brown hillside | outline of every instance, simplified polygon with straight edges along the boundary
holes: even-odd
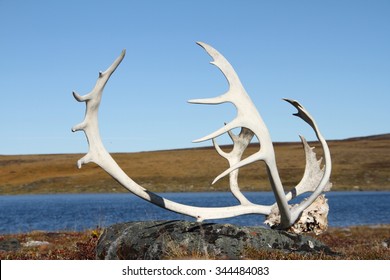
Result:
[[[66,155],[32,155],[0,156],[0,194],[47,193],[121,192],[126,190],[117,183],[95,164],[89,164],[78,170],[76,166],[77,160],[83,156],[79,154],[68,154]],[[112,154],[115,159],[128,175],[138,183],[152,191],[159,192],[184,191],[228,191],[228,179],[224,179],[212,186],[211,182],[216,176],[227,168],[227,162],[217,154],[213,148],[200,148],[178,150]],[[328,142],[332,155],[333,165],[332,174],[333,190],[390,190],[390,134],[377,136],[357,138]],[[304,166],[304,156],[302,147],[300,143],[275,143],[275,149],[279,171],[286,190],[299,182],[303,174]],[[264,164],[259,162],[240,169],[239,183],[243,190],[257,190],[270,191],[269,183]],[[247,154],[253,153],[259,146],[253,145],[247,149]],[[322,150],[317,147],[316,151],[320,157]]]

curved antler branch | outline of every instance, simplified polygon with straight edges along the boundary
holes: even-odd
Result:
[[[310,206],[319,195],[325,190],[330,187],[329,182],[331,171],[331,157],[328,145],[327,145],[326,141],[320,132],[316,123],[312,117],[304,107],[298,102],[294,100],[288,99],[283,99],[293,105],[298,111],[294,115],[299,117],[309,124],[315,132],[317,137],[321,144],[324,154],[324,165],[322,178],[313,192],[308,198],[292,208],[291,218],[297,220],[304,209]]]
[[[271,185],[282,217],[282,224],[288,224],[292,223],[288,206],[283,187],[276,166],[275,156],[272,142],[267,128],[259,113],[241,83],[235,71],[228,61],[216,50],[210,46],[204,43],[198,42],[214,60],[211,63],[217,66],[222,72],[228,81],[229,87],[228,91],[224,94],[216,98],[206,99],[199,99],[189,100],[190,103],[205,104],[218,104],[224,102],[230,102],[234,104],[237,109],[237,115],[235,119],[223,127],[212,133],[193,142],[199,142],[209,140],[219,136],[237,127],[245,127],[253,132],[259,140],[261,149],[257,152],[235,164],[215,178],[213,184],[221,178],[239,168],[257,161],[263,160],[266,163],[268,172],[270,176]]]
[[[230,166],[232,166],[239,162],[245,150],[253,137],[253,132],[246,128],[242,127],[239,135],[235,135],[232,131],[228,131],[228,133],[233,142],[233,147],[231,151],[227,153],[222,150],[217,143],[215,138],[212,139],[214,147],[219,154],[223,157],[228,160]],[[243,205],[247,205],[252,204],[242,193],[238,185],[238,174],[240,170],[236,169],[229,174],[229,178],[230,188],[232,193],[239,202]]]
[[[84,96],[80,96],[75,92],[72,92],[76,100],[80,102],[86,102],[86,111],[84,120],[79,124],[73,127],[72,130],[73,132],[83,130],[87,138],[89,145],[89,151],[86,156],[79,160],[77,165],[80,169],[83,164],[91,162],[96,162],[94,163],[99,164],[105,159],[104,155],[108,154],[105,150],[100,137],[100,133],[95,133],[98,129],[98,109],[100,104],[103,91],[106,84],[109,79],[121,62],[126,54],[126,50],[123,50],[120,55],[107,70],[103,72],[99,72],[99,76],[94,88],[91,92]]]
[[[154,193],[147,190],[128,177],[107,151],[102,143],[98,126],[98,111],[104,87],[108,80],[125,56],[125,50],[122,53],[106,71],[100,73],[94,89],[88,94],[84,96],[73,93],[76,100],[80,102],[86,102],[86,113],[83,122],[71,128],[73,132],[81,130],[85,132],[89,146],[89,150],[86,156],[78,161],[78,166],[80,169],[82,165],[93,161],[109,174],[124,187],[131,192],[143,199],[168,210],[196,218],[199,222],[205,219],[216,219],[227,218],[247,214],[261,214],[268,215],[270,212],[270,207],[259,205],[241,205],[225,207],[197,207],[180,204],[161,197]]]
[[[303,136],[300,136],[303,146],[305,153],[306,162],[304,174],[300,182],[290,192],[285,195],[288,201],[304,193],[309,192],[313,192],[317,188],[319,183],[324,175],[324,168],[325,167],[321,168],[322,157],[318,160],[314,151],[314,147],[310,147],[306,140]],[[327,185],[323,190],[324,193],[330,190],[333,184],[328,181]]]
[[[231,164],[229,168],[215,178],[214,183],[223,177],[239,168],[257,161],[264,161],[266,165],[272,187],[281,216],[280,228],[286,228],[292,225],[298,218],[302,211],[308,207],[322,192],[328,184],[331,166],[330,161],[330,154],[326,142],[320,133],[314,120],[306,110],[296,101],[285,99],[298,109],[298,113],[295,115],[300,117],[313,128],[324,150],[325,160],[325,170],[321,179],[310,197],[290,211],[288,203],[289,197],[285,196],[284,189],[277,169],[275,155],[270,135],[260,115],[241,83],[236,73],[233,68],[229,63],[220,53],[210,46],[204,43],[197,43],[204,48],[213,59],[211,63],[217,66],[222,72],[226,78],[229,85],[228,91],[224,94],[215,98],[189,100],[190,103],[207,104],[217,104],[225,102],[230,102],[234,104],[237,109],[237,116],[228,124],[214,132],[202,138],[196,140],[193,142],[200,142],[212,139],[237,127],[245,127],[254,133],[259,140],[260,147],[259,151],[246,158],[235,163]],[[303,188],[298,185],[298,189]]]

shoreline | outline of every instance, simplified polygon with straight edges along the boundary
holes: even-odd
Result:
[[[27,196],[32,195],[30,196],[37,195],[104,195],[121,194],[126,195],[128,194],[137,196],[129,191],[125,190],[123,191],[119,192],[62,192],[40,193],[19,193],[15,194],[11,193],[6,193],[0,194],[0,196]],[[328,191],[323,194],[334,193],[362,193],[366,192],[371,193],[369,192],[375,193],[384,192],[389,193],[390,189],[370,189],[366,190],[362,189],[351,189],[347,190],[341,189]],[[175,193],[231,193],[227,190],[225,191],[219,190],[208,190],[210,191],[202,190],[197,191],[177,191],[155,192],[159,195]],[[272,193],[272,190],[255,190],[245,191],[244,189],[243,193]]]
[[[97,226],[93,228],[88,228],[77,230],[64,229],[52,230],[44,230],[36,229],[24,232],[20,232],[2,233],[0,231],[0,242],[3,237],[9,236],[20,235],[26,235],[43,233],[44,234],[69,233],[80,233],[92,231],[97,231],[101,230],[112,225],[108,225],[103,227]],[[376,224],[361,224],[357,225],[337,226],[329,226],[326,232],[330,230],[343,230],[353,228],[367,228],[371,229],[384,228],[389,228],[389,239],[390,237],[390,223],[380,223]],[[233,223],[211,222],[218,224],[231,224],[239,226],[244,226],[242,225],[238,225]],[[251,226],[246,227],[256,227],[271,228],[264,224],[265,225]],[[119,222],[113,224],[120,224],[126,222]],[[130,222],[139,222],[137,221],[127,221]],[[310,234],[312,233],[300,233],[303,234]]]

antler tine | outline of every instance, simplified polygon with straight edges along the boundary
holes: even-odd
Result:
[[[212,139],[215,148],[219,154],[223,157],[228,160],[230,166],[234,165],[240,161],[243,154],[246,148],[250,142],[253,136],[253,132],[246,128],[242,127],[239,135],[235,135],[231,130],[228,133],[233,142],[233,146],[232,150],[228,153],[224,152],[219,146],[216,142],[215,138]],[[229,177],[230,189],[235,198],[239,201],[241,205],[248,205],[253,204],[241,193],[238,183],[238,174],[239,170],[237,169],[229,173]]]
[[[243,88],[239,78],[231,65],[226,59],[225,57],[221,55],[218,51],[209,45],[205,43],[201,42],[197,42],[197,44],[203,48],[213,59],[214,60],[210,63],[218,67],[224,75],[226,78],[232,90],[231,92],[230,90],[226,93],[230,93],[230,92],[234,93],[234,90]]]
[[[212,98],[194,99],[189,100],[186,102],[193,104],[219,104],[227,102],[230,102],[230,99],[224,95],[223,95],[216,97]]]
[[[289,201],[294,198],[304,193],[309,192],[313,192],[317,187],[324,173],[324,171],[320,166],[322,159],[318,160],[314,151],[314,147],[310,147],[306,140],[303,136],[300,136],[301,141],[304,149],[305,155],[305,160],[306,162],[304,174],[300,182],[294,187],[292,191],[289,191],[286,195],[287,200]]]
[[[216,141],[216,140],[214,137],[212,140],[213,145],[217,152],[220,156],[226,159],[229,159],[229,153],[224,152],[220,147]]]
[[[237,163],[232,166],[220,174],[213,180],[212,184],[214,184],[219,180],[227,175],[233,171],[237,169],[255,162],[261,160],[265,160],[265,154],[261,152],[256,152],[258,153],[252,154],[252,155]]]
[[[293,114],[299,117],[309,124],[313,129],[317,137],[320,142],[323,149],[324,155],[324,167],[322,171],[322,177],[320,181],[317,185],[313,192],[308,198],[292,209],[291,215],[291,219],[295,221],[299,217],[303,210],[310,206],[313,202],[324,190],[329,188],[329,180],[331,172],[331,158],[329,148],[325,140],[321,134],[314,120],[304,107],[297,101],[288,99],[283,99],[293,105],[298,111],[298,113]],[[303,144],[305,145],[306,140]]]
[[[74,97],[78,102],[82,102],[86,100],[85,97],[81,96],[77,93],[74,91],[72,92]]]
[[[237,107],[238,115],[241,115],[243,109],[241,106],[237,106],[241,100],[245,99],[246,100],[250,99],[244,89],[239,78],[233,68],[230,64],[219,52],[209,45],[202,42],[197,42],[213,59],[212,64],[218,67],[225,77],[229,85],[229,88],[227,92],[219,96],[212,98],[197,99],[193,99],[188,101],[189,103],[198,104],[219,104],[227,102],[233,103]],[[237,117],[233,120],[227,124],[223,127],[212,133],[199,139],[192,141],[195,143],[210,140],[219,136],[227,132],[232,129],[243,126],[242,118]]]
[[[202,142],[205,141],[213,139],[235,128],[240,127],[243,125],[244,125],[240,120],[236,118],[236,119],[227,124],[216,131],[208,135],[198,139],[191,141],[194,143]]]
[[[82,102],[86,102],[86,111],[84,120],[79,124],[74,126],[72,129],[73,132],[83,130],[87,138],[89,145],[89,150],[86,156],[79,160],[77,165],[80,169],[83,164],[91,162],[99,163],[100,159],[101,151],[105,150],[100,138],[100,134],[98,132],[98,121],[97,116],[100,103],[104,88],[109,78],[119,65],[123,59],[127,51],[123,50],[120,55],[111,65],[107,70],[103,72],[99,72],[99,76],[96,82],[95,86],[91,92],[83,96],[81,96],[75,92],[73,92],[73,95],[77,101]]]
[[[232,131],[233,130],[230,130],[227,132],[229,136],[233,142],[236,141],[238,141],[239,136],[234,134]],[[226,126],[226,123],[225,124]]]
[[[217,51],[209,45],[202,43],[197,43],[203,47],[210,56],[214,59],[211,63],[218,67],[227,79],[229,86],[229,90],[223,95],[218,98],[226,100],[234,104],[237,109],[237,114],[236,118],[225,126],[214,132],[202,138],[198,139],[192,142],[199,142],[209,140],[218,136],[236,127],[245,127],[251,130],[259,140],[261,145],[261,150],[247,158],[235,164],[218,176],[213,182],[214,183],[236,169],[259,160],[263,160],[266,164],[268,168],[272,187],[275,195],[278,206],[281,211],[282,220],[282,224],[290,224],[291,220],[287,202],[282,184],[278,173],[273,146],[268,130],[263,121],[255,106],[243,87],[235,71],[228,61]],[[200,103],[205,103],[204,100],[196,100]]]
[[[294,106],[298,111],[299,112],[292,114],[295,116],[296,116],[300,118],[310,125],[315,131],[316,134],[318,130],[318,129],[316,124],[313,118],[307,111],[298,101],[290,99],[284,98],[282,99]]]
[[[212,64],[217,66],[224,75],[229,85],[228,91],[222,95],[213,98],[197,99],[188,100],[189,103],[200,104],[218,104],[228,102],[234,104],[237,109],[237,116],[232,121],[216,131],[208,135],[193,141],[195,143],[210,140],[219,136],[235,128],[248,126],[253,132],[252,125],[257,127],[256,120],[262,117],[260,117],[250,98],[243,87],[235,71],[228,61],[216,50],[209,45],[201,42],[197,42],[213,59]],[[261,131],[268,131],[262,121],[260,121]],[[253,122],[253,116],[255,120]]]

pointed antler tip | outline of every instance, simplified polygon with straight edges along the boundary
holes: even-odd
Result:
[[[296,101],[292,99],[287,98],[283,98],[281,99],[295,106],[294,103],[296,103]]]
[[[216,178],[212,181],[211,185],[213,185],[220,179],[218,177]]]
[[[186,101],[191,104],[206,104],[211,103],[205,99],[193,99]]]
[[[79,102],[80,102],[84,101],[83,97],[75,92],[76,91],[72,91],[72,93],[75,99]]]
[[[205,141],[205,140],[200,139],[196,139],[191,142],[193,143],[199,143]]]
[[[71,131],[72,129],[72,133],[73,132],[79,131],[84,129],[84,128],[88,125],[84,122],[81,123],[76,125],[72,127]]]

